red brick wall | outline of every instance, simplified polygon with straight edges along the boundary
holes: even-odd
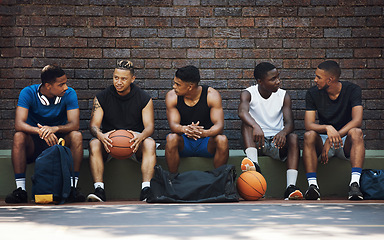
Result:
[[[342,78],[359,84],[363,88],[364,120],[363,130],[366,135],[366,145],[368,149],[384,149],[384,112],[383,49],[384,43],[383,12],[384,4],[381,0],[185,0],[40,0],[2,0],[0,7],[1,44],[0,74],[0,149],[10,148],[14,131],[14,112],[20,90],[27,85],[39,82],[40,71],[44,65],[54,63],[63,66],[69,78],[70,85],[77,90],[81,111],[81,127],[85,139],[91,138],[87,129],[93,97],[96,93],[111,83],[111,75],[117,59],[130,58],[137,67],[137,83],[152,95],[155,105],[156,129],[154,138],[163,144],[169,130],[165,114],[164,96],[171,87],[172,79],[176,68],[192,63],[201,69],[202,82],[219,90],[222,95],[225,114],[225,133],[230,141],[230,149],[239,148],[240,124],[237,114],[240,90],[253,84],[253,69],[256,62],[271,61],[280,69],[284,89],[288,90],[292,98],[297,132],[302,136],[303,132],[304,100],[306,89],[311,86],[316,66],[325,59],[333,59],[340,63],[343,70]]]

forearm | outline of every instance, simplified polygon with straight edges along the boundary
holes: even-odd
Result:
[[[92,136],[98,139],[99,139],[99,134],[103,134],[99,127],[95,126],[90,126],[90,129],[89,129]]]
[[[29,134],[39,134],[39,129],[38,127],[34,127],[24,122],[16,122],[15,125],[15,130],[18,132],[23,132]]]
[[[56,130],[55,133],[57,132],[58,133],[68,133],[74,131],[78,131],[79,129],[79,125],[78,123],[70,122],[64,125],[55,126],[51,127],[55,130]]]
[[[154,131],[154,126],[148,126],[146,127],[145,127],[143,131],[142,130],[141,134],[143,137],[143,139],[150,137],[151,137]]]
[[[204,130],[203,128],[202,133],[202,137],[213,137],[223,133],[223,125],[220,125],[217,124],[213,125],[210,129]]]
[[[185,134],[186,132],[186,126],[184,126],[180,124],[172,123],[174,124],[170,124],[170,129],[172,133],[175,133],[181,135],[181,134]]]
[[[310,124],[306,124],[305,129],[306,127],[306,131],[310,131],[310,130],[314,131],[318,133],[325,134],[327,133],[327,127],[332,126],[330,125],[322,125],[314,123],[308,123]]]
[[[342,128],[338,131],[341,137],[343,137],[347,135],[350,129],[355,128],[361,128],[361,122],[359,121],[355,121],[353,120],[348,123]]]

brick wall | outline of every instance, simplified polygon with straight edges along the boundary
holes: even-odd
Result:
[[[384,149],[384,104],[383,57],[384,35],[383,20],[384,4],[381,0],[189,0],[44,0],[2,0],[0,5],[1,47],[0,70],[0,149],[10,148],[14,131],[14,113],[20,89],[33,83],[39,83],[40,71],[45,64],[59,64],[65,69],[71,86],[77,90],[81,112],[81,127],[85,139],[91,138],[87,129],[93,98],[96,93],[111,83],[111,75],[117,59],[130,58],[137,67],[137,83],[151,94],[154,100],[156,124],[154,138],[164,146],[164,139],[169,130],[165,113],[164,96],[171,88],[172,79],[176,68],[191,64],[201,68],[202,82],[219,90],[222,96],[225,115],[225,134],[229,137],[231,149],[239,148],[240,124],[237,114],[240,90],[254,84],[253,71],[256,62],[269,61],[279,67],[283,81],[283,88],[287,89],[293,100],[294,115],[297,132],[302,136],[304,127],[303,120],[305,104],[304,98],[306,89],[311,86],[316,66],[325,59],[337,60],[343,69],[342,78],[356,83],[363,88],[364,120],[363,130],[366,135],[366,145],[368,149]]]

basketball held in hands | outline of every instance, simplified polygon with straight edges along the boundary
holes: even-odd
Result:
[[[111,156],[117,159],[125,159],[131,157],[133,154],[133,148],[131,148],[134,142],[130,142],[130,140],[134,138],[134,135],[130,132],[126,130],[119,130],[112,132],[109,136],[109,137],[112,141],[112,147],[110,147],[110,152]]]

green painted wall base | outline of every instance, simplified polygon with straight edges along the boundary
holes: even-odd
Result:
[[[139,163],[129,160],[121,160],[113,159],[105,165],[104,179],[106,192],[108,200],[121,200],[138,199],[141,187],[141,172]],[[349,162],[332,157],[327,165],[319,165],[318,172],[318,181],[321,193],[323,198],[347,198],[348,186],[350,179],[351,166]],[[285,163],[271,159],[263,156],[259,158],[260,167],[268,185],[266,195],[267,198],[273,198],[282,199],[286,186],[286,168]],[[0,150],[0,198],[3,199],[8,193],[12,192],[15,188],[13,169],[9,150]],[[204,171],[213,169],[213,163],[212,159],[198,158],[185,158],[181,160],[179,172],[191,170],[199,170]],[[82,193],[86,195],[94,191],[92,177],[89,169],[88,156],[88,152],[85,151],[81,169],[79,185]],[[384,169],[384,150],[367,150],[364,168]],[[231,150],[228,163],[236,166],[238,176],[241,174],[240,163],[245,155],[242,150]],[[308,186],[302,161],[299,166],[299,172],[297,185],[304,193]],[[34,163],[27,166],[27,191],[31,193],[31,177],[33,173]],[[157,157],[158,162],[165,170],[167,168],[164,156],[164,150],[157,150]]]

